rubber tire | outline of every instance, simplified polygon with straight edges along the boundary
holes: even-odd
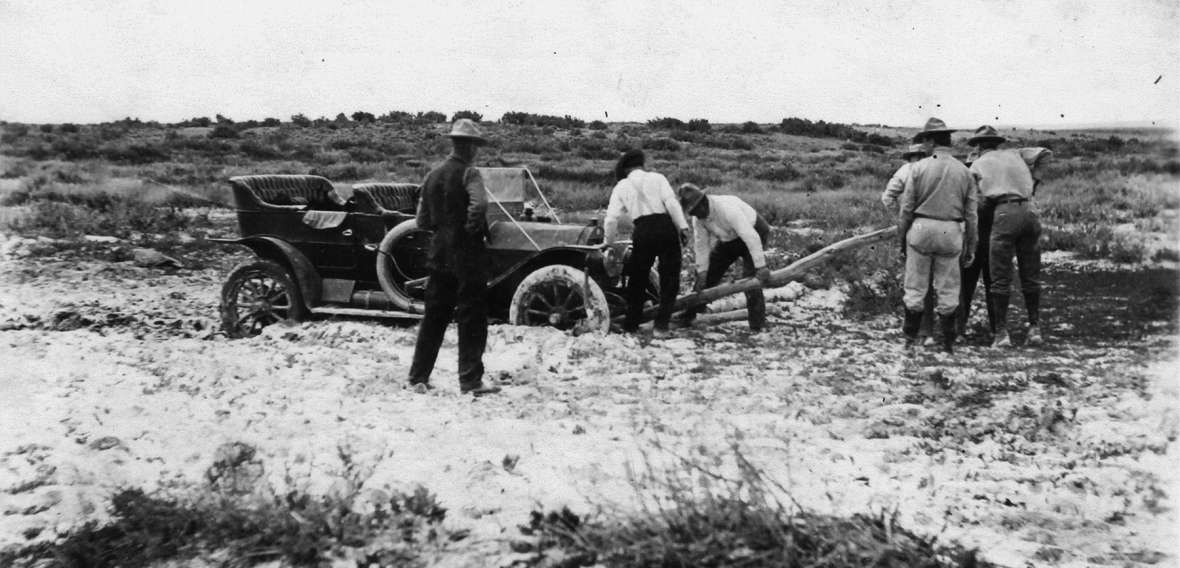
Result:
[[[398,240],[418,229],[416,219],[410,219],[399,224],[385,234],[378,248],[376,271],[379,283],[382,290],[394,305],[407,312],[418,314],[425,313],[425,302],[411,298],[394,280],[393,271],[392,251]]]
[[[220,295],[220,310],[222,329],[230,338],[240,338],[259,334],[262,327],[284,320],[295,322],[305,320],[310,312],[304,304],[300,288],[289,270],[272,260],[256,260],[236,266],[227,277],[222,287]],[[240,329],[237,311],[234,307],[241,284],[250,278],[259,276],[273,280],[285,291],[288,307],[284,317],[273,322],[263,323],[261,327],[244,330]]]
[[[526,276],[516,288],[510,304],[508,322],[515,325],[529,325],[526,317],[526,302],[530,300],[530,294],[539,287],[548,285],[554,281],[559,281],[582,290],[588,316],[577,323],[573,329],[574,333],[608,333],[611,321],[610,307],[606,297],[598,283],[588,278],[583,271],[566,265],[550,265],[535,270]]]

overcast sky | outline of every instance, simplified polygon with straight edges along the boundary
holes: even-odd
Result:
[[[1101,1],[717,1],[493,1],[477,2],[279,1],[0,0],[0,120],[31,122],[96,122],[129,116],[168,122],[220,113],[238,120],[306,114],[312,118],[356,111],[474,110],[493,120],[512,110],[595,119],[641,121],[660,116],[727,122],[777,122],[789,116],[835,121],[917,126],[933,114],[962,129],[985,123],[1043,126],[1117,122],[1155,123],[1175,127],[1180,120],[1180,3],[1173,0]]]

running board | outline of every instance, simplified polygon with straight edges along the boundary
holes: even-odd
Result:
[[[423,315],[399,311],[355,308],[323,306],[311,308],[311,313],[315,315],[334,315],[364,317],[375,317],[409,319],[421,319]]]

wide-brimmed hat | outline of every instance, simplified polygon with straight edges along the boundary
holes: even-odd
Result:
[[[923,144],[916,143],[908,146],[908,148],[901,154],[902,158],[907,160],[911,157],[916,155],[925,156],[929,154],[926,148]]]
[[[976,129],[974,135],[968,140],[967,144],[970,146],[975,146],[985,141],[990,141],[1005,142],[1007,139],[1000,135],[996,129],[989,125],[983,125]]]
[[[477,144],[486,144],[487,140],[483,136],[478,126],[473,120],[466,118],[460,118],[453,123],[451,132],[446,135],[452,138],[462,138],[471,140]]]
[[[922,130],[913,137],[913,142],[920,142],[925,139],[925,137],[932,134],[945,132],[948,133],[956,131],[947,127],[944,121],[935,117],[931,117],[927,121]]]
[[[684,183],[678,187],[678,199],[682,209],[685,213],[689,213],[706,198],[706,191],[691,183]]]
[[[626,176],[628,171],[632,169],[644,166],[646,157],[643,151],[639,149],[629,149],[621,155],[615,166],[615,175],[616,181],[623,180]]]

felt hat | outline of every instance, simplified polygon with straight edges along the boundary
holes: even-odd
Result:
[[[619,159],[615,167],[615,175],[616,181],[621,180],[625,178],[629,170],[644,166],[646,157],[643,151],[639,149],[630,149],[623,153]]]
[[[902,158],[907,160],[914,156],[927,156],[929,153],[925,146],[919,143],[915,143],[910,145],[902,154]]]
[[[453,123],[451,132],[446,135],[452,138],[463,138],[472,140],[479,145],[486,144],[487,140],[483,136],[477,124],[469,118],[460,118]]]
[[[691,183],[684,183],[678,187],[678,199],[683,211],[690,214],[692,210],[704,200],[706,196],[706,191]]]
[[[947,133],[954,132],[954,129],[947,128],[945,122],[940,119],[931,116],[927,121],[922,130],[913,137],[913,142],[920,142],[925,139],[926,136],[937,133]]]
[[[992,141],[1005,142],[1007,139],[1000,135],[996,129],[989,125],[983,125],[976,129],[974,135],[968,140],[967,144],[970,146],[975,146],[985,141]]]

